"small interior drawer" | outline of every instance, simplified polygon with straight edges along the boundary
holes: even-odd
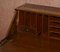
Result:
[[[48,29],[49,32],[53,32],[60,33],[60,28],[51,27],[49,28]]]
[[[49,23],[48,24],[48,28],[50,26],[60,28],[60,23],[56,22],[51,22]]]
[[[53,21],[60,22],[60,17],[48,17],[48,22]]]

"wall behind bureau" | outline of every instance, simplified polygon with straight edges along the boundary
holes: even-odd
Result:
[[[28,3],[31,3],[40,5],[44,5],[56,7],[60,7],[60,0],[27,0]]]
[[[26,0],[0,0],[0,41],[5,38],[10,25],[10,23],[13,17],[14,13],[14,9],[19,6],[26,2]]]

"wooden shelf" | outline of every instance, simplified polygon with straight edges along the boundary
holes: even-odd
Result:
[[[49,38],[60,40],[60,33],[53,32],[49,32]]]
[[[50,21],[51,20],[60,21],[60,17],[50,16],[49,16],[48,20]]]
[[[49,28],[53,28],[57,29],[60,28],[60,23],[55,21],[54,22],[50,22],[48,25]]]
[[[55,27],[56,28],[60,28],[60,26],[48,25],[48,28]]]
[[[50,20],[50,21],[47,22],[51,23],[60,23],[60,21]]]
[[[58,28],[57,28],[52,27],[47,30],[50,32],[55,32],[60,33],[60,29]]]
[[[48,37],[51,39],[59,40],[60,42],[60,38],[54,37]]]
[[[56,33],[60,34],[60,32],[54,31],[49,31],[47,32],[51,33],[54,32],[52,33]]]

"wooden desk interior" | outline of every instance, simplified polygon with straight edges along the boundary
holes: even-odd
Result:
[[[24,29],[26,31],[30,31],[40,35],[41,34],[42,34],[46,32],[49,34],[45,35],[50,38],[60,40],[60,8],[53,7],[40,5],[30,4],[26,3],[28,4],[25,4],[17,8],[16,7],[16,11],[18,11],[19,17],[19,30]],[[44,34],[43,36],[45,36]]]

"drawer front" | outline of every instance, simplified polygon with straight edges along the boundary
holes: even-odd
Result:
[[[56,39],[60,40],[60,17],[49,16],[48,19],[48,34],[50,38],[53,37],[51,38]]]
[[[55,27],[60,28],[60,23],[56,22],[49,22],[48,25],[48,27]]]
[[[53,27],[59,27],[60,29],[60,17],[48,17],[48,27],[52,26]]]
[[[48,17],[48,22],[52,22],[51,21],[55,22],[59,22],[60,24],[60,17],[56,17],[50,16],[52,17]]]

